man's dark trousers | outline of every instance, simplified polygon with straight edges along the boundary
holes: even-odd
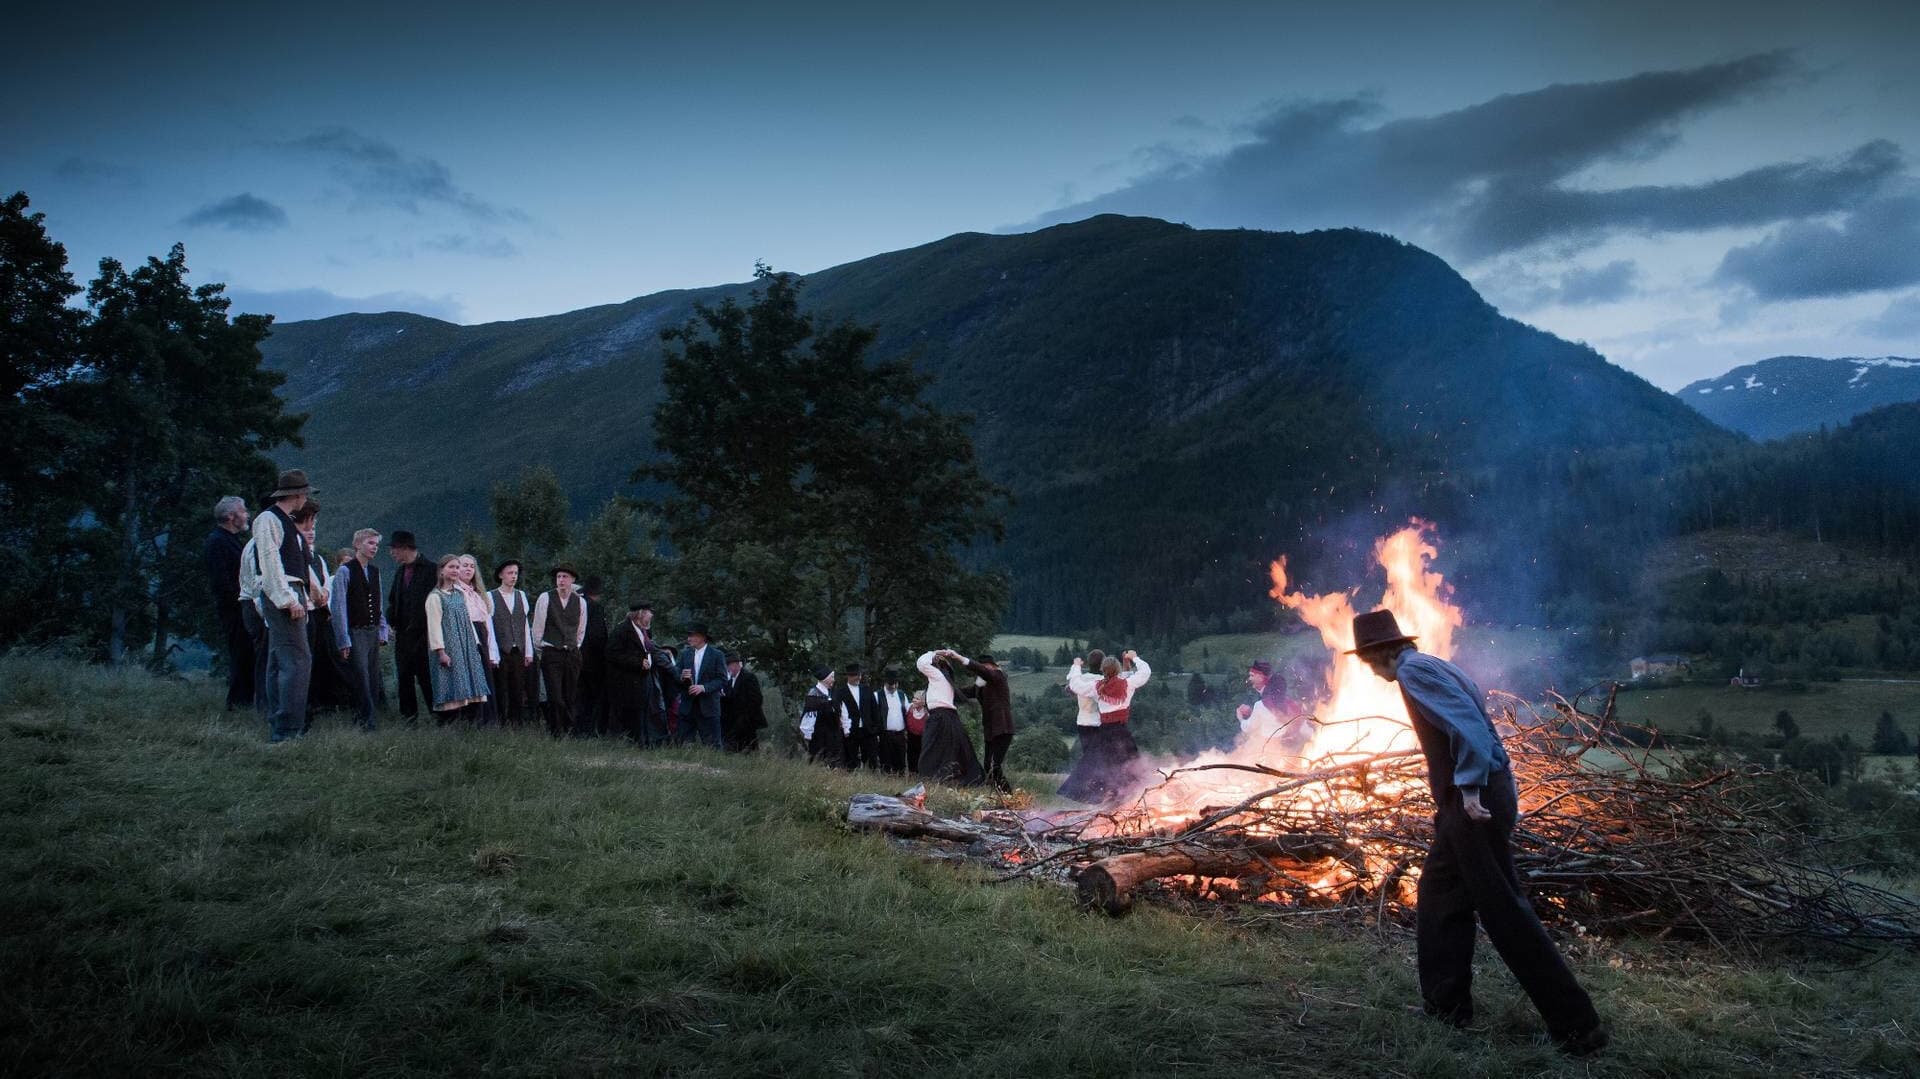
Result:
[[[1497,772],[1483,789],[1482,800],[1493,819],[1478,824],[1467,817],[1455,796],[1435,814],[1436,839],[1418,881],[1417,940],[1419,982],[1428,1012],[1461,1025],[1473,1019],[1472,972],[1476,916],[1498,953],[1547,1022],[1551,1034],[1561,1038],[1589,1029],[1599,1021],[1590,999],[1578,983],[1529,904],[1512,860],[1510,838],[1517,817],[1517,802],[1511,772]]]
[[[549,733],[557,738],[574,732],[577,720],[576,711],[579,705],[579,682],[581,670],[581,656],[577,649],[549,646],[540,648],[539,661],[546,690],[548,710],[547,717]]]
[[[270,741],[278,742],[299,736],[305,730],[308,693],[313,658],[306,619],[296,621],[283,609],[269,606],[265,615],[272,654],[270,668],[273,685],[269,715]]]
[[[358,719],[366,730],[371,731],[377,728],[375,713],[383,678],[379,656],[380,652],[379,629],[374,626],[349,628],[349,666],[356,679],[355,691],[358,695]]]
[[[985,752],[984,767],[988,784],[1002,791],[1011,791],[1011,786],[1004,773],[1003,766],[1014,736],[1010,733],[985,738],[984,743]]]
[[[229,668],[226,707],[229,711],[253,707],[255,699],[255,662],[253,636],[241,613],[243,606],[249,605],[236,601],[221,606],[219,614],[224,634]]]
[[[417,721],[419,701],[424,700],[430,706],[433,699],[428,652],[423,633],[418,643],[401,639],[395,647],[396,687],[399,714],[411,725]],[[419,693],[418,700],[414,692],[417,686]]]
[[[252,703],[263,718],[268,714],[271,691],[267,675],[270,651],[268,647],[266,626],[258,604],[253,600],[243,600],[240,605],[240,617],[251,642],[253,699]]]

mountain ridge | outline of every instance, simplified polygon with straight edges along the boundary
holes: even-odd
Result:
[[[822,326],[846,318],[877,327],[875,358],[907,357],[936,378],[928,394],[942,407],[969,412],[982,467],[1017,496],[1004,547],[980,555],[1015,572],[1014,626],[1130,626],[1146,606],[1157,625],[1257,602],[1265,561],[1282,552],[1349,556],[1348,518],[1425,516],[1472,531],[1508,508],[1552,498],[1561,462],[1717,443],[1730,437],[1673,397],[1591,351],[1500,315],[1440,258],[1394,238],[1357,229],[1296,233],[1207,229],[1109,215],[1021,234],[964,233],[810,274],[801,301]],[[286,396],[311,413],[306,450],[282,456],[314,472],[342,526],[413,527],[437,551],[465,524],[484,524],[486,487],[532,462],[552,464],[584,516],[652,454],[648,423],[659,397],[660,329],[683,323],[696,303],[745,298],[750,282],[658,293],[563,314],[463,327],[408,315],[341,316],[278,327],[263,349],[271,366],[289,373]],[[1079,582],[1122,572],[1153,583],[1134,591]],[[1591,555],[1569,549],[1547,561],[1585,563]]]
[[[1920,360],[1894,356],[1825,358],[1801,356],[1778,356],[1733,368],[1718,377],[1697,380],[1678,390],[1676,396],[1721,426],[1759,440],[1770,440],[1841,425],[1880,406],[1920,400]]]

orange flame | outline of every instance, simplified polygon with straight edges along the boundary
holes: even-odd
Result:
[[[1270,566],[1273,586],[1269,594],[1318,631],[1334,660],[1328,671],[1325,703],[1315,711],[1323,720],[1309,756],[1339,758],[1413,747],[1410,723],[1397,688],[1374,675],[1358,657],[1345,654],[1353,645],[1351,623],[1355,613],[1350,592],[1313,596],[1289,590],[1284,555]],[[1439,552],[1428,537],[1434,526],[1416,518],[1410,525],[1382,539],[1375,545],[1374,557],[1386,572],[1388,584],[1378,604],[1366,609],[1391,609],[1404,632],[1418,639],[1423,650],[1443,658],[1452,658],[1454,630],[1465,623],[1461,610],[1447,600],[1451,590],[1442,576],[1427,567]]]

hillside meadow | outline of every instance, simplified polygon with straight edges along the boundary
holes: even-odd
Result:
[[[325,721],[306,741],[270,748],[253,716],[224,714],[213,686],[42,658],[0,656],[0,1070],[9,1074],[1070,1075],[1164,1074],[1585,1075],[1911,1074],[1920,1064],[1912,1017],[1920,960],[1908,953],[1814,953],[1743,959],[1685,943],[1572,939],[1567,948],[1615,1031],[1615,1046],[1591,1061],[1561,1058],[1499,964],[1482,962],[1481,1021],[1460,1033],[1406,1012],[1415,997],[1410,934],[1218,911],[1201,917],[1148,906],[1119,921],[1080,913],[1057,887],[990,884],[973,871],[911,858],[885,839],[848,832],[840,817],[847,796],[898,782],[836,774],[768,754],[735,759],[697,750],[643,755],[622,745],[500,733],[394,729],[364,736]],[[970,795],[936,789],[933,809],[966,813]]]

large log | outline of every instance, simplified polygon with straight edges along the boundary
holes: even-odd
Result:
[[[1133,890],[1143,882],[1161,877],[1187,875],[1234,878],[1270,872],[1274,859],[1296,862],[1320,861],[1330,857],[1346,858],[1355,853],[1346,842],[1331,836],[1303,835],[1267,838],[1220,846],[1188,840],[1144,851],[1112,856],[1084,867],[1077,875],[1078,899],[1082,906],[1118,916],[1131,908]]]
[[[968,843],[994,836],[994,832],[978,823],[943,818],[914,807],[898,798],[871,794],[854,795],[849,803],[847,817],[850,824],[857,828],[882,831],[905,836],[927,836]]]

